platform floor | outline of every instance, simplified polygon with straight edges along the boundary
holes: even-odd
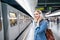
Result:
[[[32,29],[34,29],[32,25],[33,25],[32,22],[29,26],[24,32],[18,39],[19,40],[34,40],[34,36],[33,38],[34,32],[33,34],[34,30]],[[51,24],[55,26],[49,28],[52,30],[52,31],[55,38],[55,40],[60,40],[60,28],[58,31],[56,26],[58,25],[53,24]]]

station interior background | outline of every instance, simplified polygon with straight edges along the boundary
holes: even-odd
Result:
[[[28,40],[27,38],[29,38],[29,40],[33,40],[33,39],[30,39],[30,38],[33,38],[29,36],[33,35],[32,32],[31,32],[33,28],[32,26],[33,26],[33,18],[34,18],[34,14],[33,14],[35,10],[41,10],[45,18],[48,19],[49,22],[49,24],[48,23],[49,27],[48,28],[51,29],[55,38],[55,40],[60,40],[60,35],[59,34],[60,34],[60,0],[2,0],[0,1],[0,34],[1,36],[0,36],[0,40]],[[14,17],[17,15],[17,17],[15,19],[19,19],[17,20],[18,23],[17,23],[18,25],[15,26],[13,28],[12,25],[10,24],[11,22],[9,21],[10,19],[7,17],[9,13],[11,14],[11,13],[16,13],[16,15],[15,14],[12,14],[12,15],[15,15]],[[28,24],[30,24],[28,27],[24,27],[27,26]],[[22,30],[25,30],[25,31],[22,32]],[[28,20],[25,20],[25,18]],[[21,19],[23,19],[22,21]],[[23,26],[23,24],[25,25]],[[15,25],[15,24],[12,24]],[[13,33],[13,36],[12,36]],[[21,22],[19,23],[19,22]],[[16,26],[18,26],[16,27]],[[11,12],[11,13],[10,12]],[[1,16],[2,15],[2,16]],[[7,15],[7,16],[6,16]],[[2,20],[2,21],[1,20]],[[26,30],[25,29],[26,29]],[[21,32],[22,32],[22,33]]]

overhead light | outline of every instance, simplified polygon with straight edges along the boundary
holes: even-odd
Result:
[[[47,17],[58,16],[60,15],[60,12],[57,12],[47,15],[44,16]]]

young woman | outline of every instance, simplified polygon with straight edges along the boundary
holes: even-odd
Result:
[[[34,40],[47,40],[45,33],[46,30],[48,25],[46,24],[48,23],[44,18],[41,11],[40,10],[36,10],[34,13],[34,17],[35,27],[34,36]]]

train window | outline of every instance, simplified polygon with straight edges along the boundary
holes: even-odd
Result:
[[[17,23],[17,14],[13,12],[12,12],[9,14],[10,22],[11,27],[15,26]]]
[[[20,21],[21,19],[23,23],[24,16],[25,15],[20,15]]]
[[[0,32],[2,30],[2,26],[1,17],[0,15]]]

